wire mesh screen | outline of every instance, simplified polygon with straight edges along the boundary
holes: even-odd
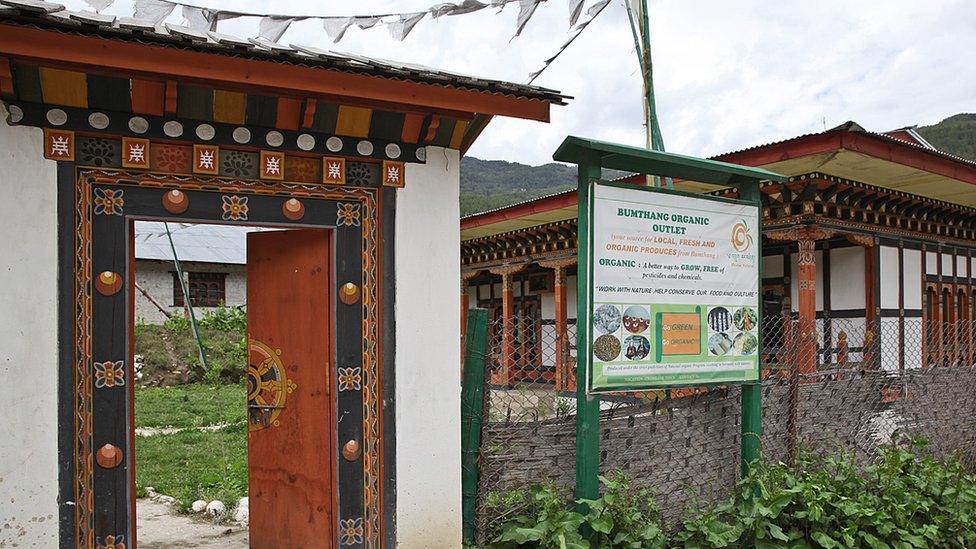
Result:
[[[970,323],[923,323],[922,318],[821,318],[803,323],[793,315],[765,317],[762,327],[763,458],[787,463],[800,452],[848,452],[863,460],[873,459],[876,449],[898,435],[927,438],[929,451],[940,457],[960,457],[966,466],[976,466],[976,368],[976,328]],[[529,317],[490,321],[486,381],[487,387],[480,460],[477,541],[491,541],[504,521],[522,512],[524,487],[550,481],[571,495],[575,481],[575,327],[571,322],[561,334],[552,321]],[[621,469],[635,485],[653,487],[666,524],[674,525],[691,510],[728,496],[739,475],[740,435],[740,391],[737,386],[698,387],[601,396],[600,457],[602,474]]]

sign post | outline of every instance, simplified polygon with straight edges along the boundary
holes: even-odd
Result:
[[[760,181],[785,181],[784,177],[765,170],[569,136],[557,150],[553,159],[578,164],[577,423],[576,498],[592,499],[598,497],[599,452],[599,394],[688,386],[742,384],[742,474],[758,456],[761,427],[761,388],[759,381],[761,346],[761,264]],[[675,179],[677,191],[600,181],[603,167]],[[704,189],[735,188],[736,199],[700,194]]]

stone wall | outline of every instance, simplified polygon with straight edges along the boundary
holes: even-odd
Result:
[[[787,460],[790,443],[790,425],[795,423],[795,446],[810,451],[848,451],[865,460],[872,459],[875,449],[896,434],[923,437],[930,442],[929,450],[941,458],[959,455],[970,468],[976,464],[976,368],[959,367],[911,370],[905,373],[849,371],[805,377],[792,385],[795,397],[790,399],[791,385],[787,380],[774,378],[763,383],[763,452],[767,461]],[[739,475],[740,427],[740,392],[736,387],[673,400],[636,399],[607,407],[601,415],[601,473],[620,468],[638,485],[654,487],[665,520],[672,524],[690,509],[728,496]],[[517,509],[488,508],[486,495],[549,480],[571,492],[575,479],[575,415],[535,421],[490,423],[485,426],[482,445],[481,524],[495,520],[490,514],[517,515]],[[494,390],[492,399],[505,398],[505,391]],[[795,420],[791,421],[791,407],[795,407]]]

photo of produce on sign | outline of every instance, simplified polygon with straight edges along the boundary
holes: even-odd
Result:
[[[589,385],[591,391],[620,391],[702,383],[724,383],[757,380],[759,371],[759,212],[756,205],[743,202],[704,198],[657,189],[596,183],[592,186],[590,207],[591,235],[591,363]]]

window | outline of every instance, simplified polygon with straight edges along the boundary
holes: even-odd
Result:
[[[192,306],[209,307],[218,307],[226,301],[225,284],[227,273],[187,272],[187,284]],[[174,306],[185,306],[184,297],[178,274],[173,272],[173,297]]]

